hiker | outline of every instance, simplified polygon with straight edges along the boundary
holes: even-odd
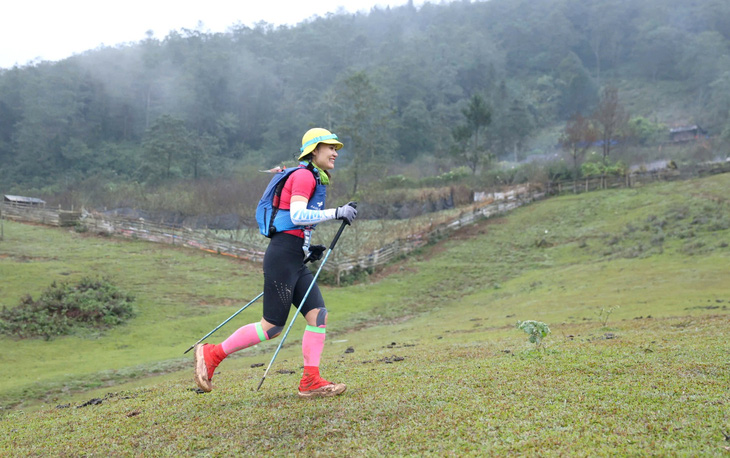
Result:
[[[211,382],[214,372],[223,359],[232,353],[278,336],[285,326],[292,305],[298,307],[315,277],[304,263],[320,259],[326,248],[321,245],[308,246],[314,224],[330,220],[342,220],[350,224],[358,214],[352,202],[336,208],[324,209],[326,189],[330,179],[329,171],[334,169],[338,151],[343,145],[334,134],[323,128],[312,128],[304,134],[298,158],[300,167],[286,178],[277,207],[274,223],[275,228],[264,257],[263,265],[264,279],[263,316],[261,320],[241,327],[220,344],[214,345],[207,343],[195,346],[195,382],[202,391],[209,392],[214,388]],[[324,346],[327,321],[327,310],[319,288],[315,282],[300,311],[307,322],[302,341],[304,364],[303,375],[298,388],[298,395],[303,398],[333,396],[343,393],[346,389],[345,383],[333,383],[322,378],[319,372],[320,359]]]

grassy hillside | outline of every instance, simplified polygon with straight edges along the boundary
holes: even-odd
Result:
[[[68,231],[5,223],[5,239],[0,244],[0,302],[11,307],[23,293],[37,294],[52,281],[97,272],[113,276],[119,286],[137,295],[138,316],[127,325],[103,334],[60,338],[48,342],[4,340],[0,362],[13,376],[0,380],[3,405],[11,407],[0,421],[0,454],[37,454],[214,455],[262,453],[328,455],[538,453],[542,455],[677,454],[722,455],[730,445],[722,434],[730,429],[730,345],[726,340],[730,299],[730,214],[727,195],[730,174],[709,178],[557,198],[522,208],[503,218],[484,221],[414,255],[364,284],[324,291],[331,315],[322,369],[326,377],[348,383],[348,391],[339,398],[302,403],[295,395],[301,364],[299,341],[303,320],[298,320],[261,391],[254,391],[265,369],[251,365],[268,363],[276,341],[239,353],[222,364],[215,378],[219,389],[201,396],[193,390],[191,357],[181,352],[261,290],[260,266],[197,252],[136,242],[97,238]],[[538,350],[515,325],[518,320],[543,320],[553,331]],[[259,304],[243,313],[236,326],[260,318]],[[236,327],[230,324],[211,340],[218,342]]]

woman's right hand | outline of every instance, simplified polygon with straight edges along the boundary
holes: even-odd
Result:
[[[347,204],[336,208],[335,217],[336,219],[345,221],[349,226],[357,215],[356,202],[351,201]]]

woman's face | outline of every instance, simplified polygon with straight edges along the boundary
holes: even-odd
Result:
[[[313,162],[320,170],[329,170],[334,169],[334,164],[338,154],[334,144],[332,145],[324,143],[319,143],[313,152]]]

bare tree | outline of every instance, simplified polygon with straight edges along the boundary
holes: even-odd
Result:
[[[616,87],[608,86],[603,90],[600,102],[593,114],[592,119],[596,124],[598,131],[598,137],[601,143],[602,149],[602,158],[604,171],[608,163],[608,158],[610,154],[612,143],[618,142],[620,130],[625,127],[628,122],[629,116],[619,101],[618,90]],[[601,176],[602,186],[605,186],[605,170]]]
[[[571,117],[568,121],[560,139],[563,148],[571,157],[573,165],[573,191],[576,192],[577,186],[578,171],[587,151],[598,140],[598,132],[591,120],[578,113]]]

